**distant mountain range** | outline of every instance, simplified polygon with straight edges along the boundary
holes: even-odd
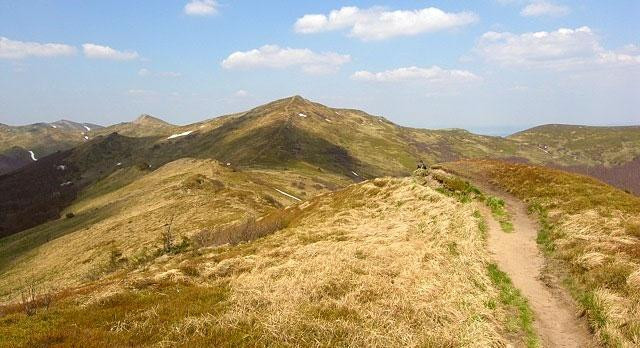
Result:
[[[114,133],[130,137],[159,137],[186,132],[199,136],[225,123],[223,128],[215,132],[217,136],[233,127],[235,136],[240,133],[250,135],[254,149],[233,146],[234,156],[241,156],[243,164],[252,164],[249,158],[254,156],[257,161],[270,161],[268,151],[261,151],[254,148],[262,146],[260,139],[269,142],[272,152],[279,146],[286,152],[294,152],[298,150],[286,148],[285,144],[295,138],[299,141],[310,141],[317,145],[320,139],[354,154],[366,163],[377,162],[377,167],[385,167],[384,162],[391,161],[394,168],[411,169],[418,158],[433,162],[463,158],[491,157],[496,158],[513,157],[518,160],[563,166],[616,166],[632,161],[640,154],[640,126],[618,127],[603,127],[560,125],[549,125],[539,126],[504,137],[478,135],[459,129],[435,130],[408,128],[397,125],[381,117],[373,116],[358,110],[331,108],[306,100],[298,95],[273,102],[245,112],[184,126],[173,125],[153,116],[144,114],[132,121],[104,127],[99,125],[62,120],[51,123],[40,123],[24,126],[9,126],[0,124],[0,174],[9,172],[54,152],[71,148],[99,136]],[[365,153],[377,148],[390,155],[395,152],[398,156],[383,156],[375,149],[376,154]],[[207,152],[200,143],[198,147],[187,152]],[[295,157],[294,153],[281,153],[276,156]],[[281,142],[278,146],[273,147],[274,141]],[[225,155],[229,156],[230,151],[224,151]]]

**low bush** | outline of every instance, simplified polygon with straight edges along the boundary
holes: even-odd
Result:
[[[276,200],[273,196],[266,194],[265,193],[262,197],[269,205],[278,208],[282,208],[283,206],[281,203]]]
[[[197,267],[193,265],[187,264],[179,267],[180,271],[186,275],[192,277],[197,277],[200,273]]]
[[[52,303],[54,298],[54,293],[50,291],[40,291],[34,282],[29,282],[20,292],[20,301],[16,304],[12,306],[5,306],[0,312],[1,313],[5,311],[12,312],[21,311],[28,316],[35,315],[39,309],[43,309],[48,310]]]
[[[199,231],[191,239],[195,245],[200,247],[213,246],[228,244],[234,245],[242,242],[254,240],[287,227],[299,211],[296,207],[285,210],[279,210],[257,219],[254,217],[249,217],[233,223]]]
[[[182,185],[183,189],[190,190],[197,190],[212,191],[216,192],[222,190],[225,186],[223,182],[219,180],[210,178],[205,176],[201,174],[195,174],[190,176],[183,180]]]

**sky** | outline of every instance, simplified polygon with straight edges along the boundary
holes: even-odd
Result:
[[[0,123],[18,125],[63,119],[107,125],[131,120],[145,112],[179,125],[239,111],[294,94],[334,107],[357,108],[406,126],[426,128],[463,128],[486,134],[504,134],[539,124],[556,123],[599,125],[640,124],[640,5],[640,1],[498,0],[455,1],[330,1],[155,0],[143,1],[0,0]]]

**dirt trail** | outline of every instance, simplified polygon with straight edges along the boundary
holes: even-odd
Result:
[[[508,274],[514,284],[528,300],[535,315],[535,326],[543,347],[594,347],[593,339],[584,320],[577,319],[577,310],[567,293],[551,280],[543,281],[541,272],[544,265],[544,258],[537,246],[536,240],[538,225],[527,213],[525,205],[515,197],[482,185],[478,185],[483,191],[495,196],[505,199],[515,230],[511,233],[503,232],[499,224],[492,216],[490,210],[483,205],[481,208],[489,226],[488,241],[488,247],[500,269]]]

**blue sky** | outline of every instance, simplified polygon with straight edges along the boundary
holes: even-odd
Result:
[[[65,119],[106,124],[130,120],[146,112],[180,125],[241,110],[296,93],[329,106],[358,108],[373,114],[382,115],[401,125],[429,128],[460,127],[486,133],[501,133],[543,123],[606,124],[640,124],[640,1],[485,0],[481,1],[262,1],[218,0],[112,1],[0,1],[0,122],[14,125]]]

